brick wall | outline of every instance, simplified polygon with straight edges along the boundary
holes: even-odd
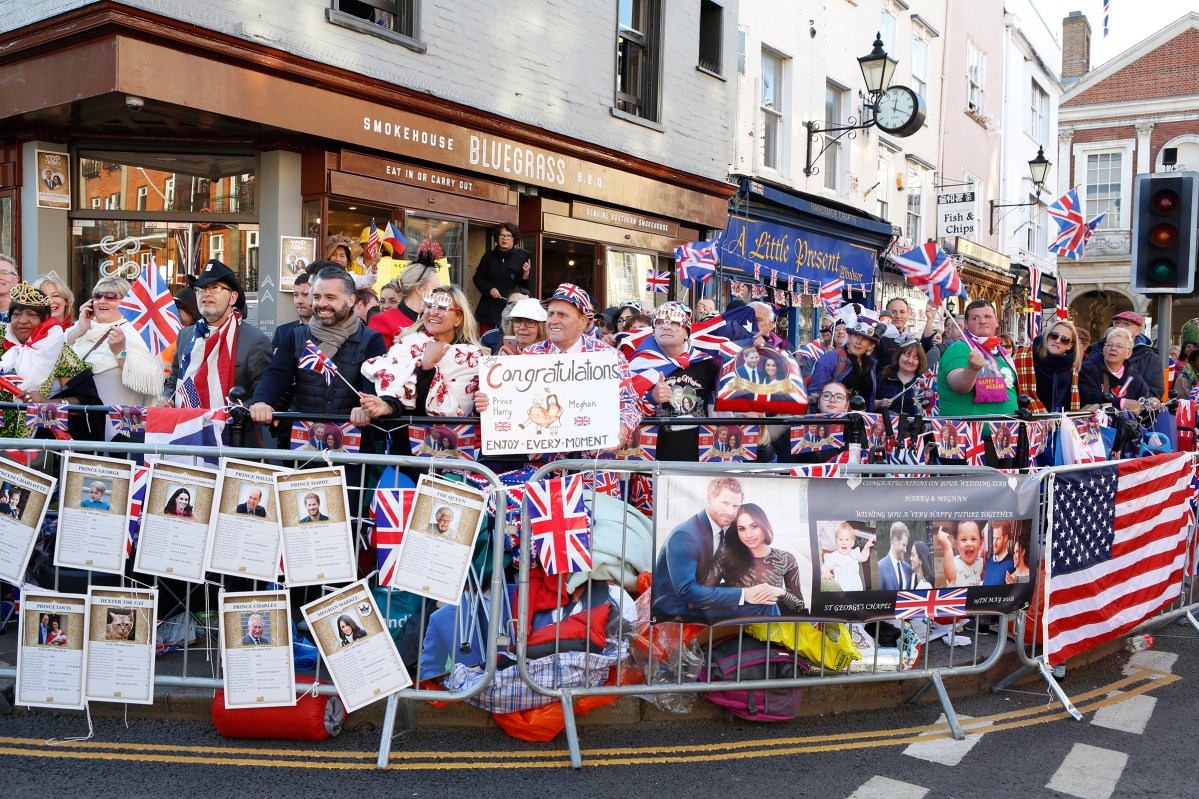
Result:
[[[1199,94],[1199,30],[1191,28],[1064,103],[1065,107],[1080,106],[1141,99],[1188,96]]]
[[[1064,83],[1070,83],[1085,75],[1090,69],[1090,40],[1091,32],[1089,23],[1085,15],[1079,13],[1063,18],[1062,78]]]

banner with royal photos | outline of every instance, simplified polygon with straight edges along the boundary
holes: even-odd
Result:
[[[863,620],[881,617],[960,615],[970,612],[1010,613],[1030,600],[1040,550],[1033,534],[1039,510],[1035,482],[1027,476],[938,477],[915,481],[868,478],[814,480],[777,475],[710,477],[662,469],[654,481],[655,558],[651,605],[654,621],[679,621],[708,624],[738,620],[767,621],[781,617],[810,616]]]
[[[134,570],[147,574],[176,578],[195,583],[204,583],[205,564],[218,471],[200,466],[188,466],[157,460],[150,467],[135,557]]]
[[[87,595],[88,623],[85,639],[86,681],[86,700],[136,704],[153,704],[154,692],[157,603],[157,589],[123,588],[98,588],[93,586]]]
[[[222,461],[217,493],[214,500],[206,561],[208,571],[272,582],[278,577],[282,543],[279,504],[273,476],[286,470],[280,467],[227,458]]]
[[[464,484],[422,475],[418,481],[411,510],[406,519],[404,533],[399,543],[394,572],[390,585],[451,605],[458,604],[464,587],[475,544],[487,508],[487,494]]]
[[[54,477],[40,473],[8,460],[2,460],[3,468],[0,472],[0,559],[0,579],[16,585],[21,584],[58,480]]]
[[[93,456],[65,454],[63,458],[58,531],[55,540],[54,565],[62,567],[121,574],[124,570],[127,551],[131,490],[134,466],[131,461]]]
[[[347,711],[352,712],[410,686],[412,681],[387,628],[367,582],[363,579],[303,606],[301,611]]]
[[[282,521],[284,575],[288,587],[351,582],[357,577],[357,562],[352,537],[344,466],[275,474],[275,484]]]
[[[489,406],[481,415],[483,455],[495,455],[562,452],[611,449],[621,442],[619,397],[622,372],[615,350],[571,354],[503,356],[484,356],[480,366],[480,391],[488,394]]]
[[[36,197],[37,207],[70,211],[72,207],[70,190],[71,184],[70,156],[66,153],[36,150],[35,157],[38,180]]]
[[[355,453],[360,451],[362,433],[360,428],[349,423],[339,424],[332,422],[315,422],[295,421],[292,426],[290,437],[290,446],[291,450],[328,452]]]
[[[31,591],[22,595],[18,629],[17,670],[14,698],[17,705],[66,709],[82,709],[86,704],[84,683],[86,671],[84,639],[88,628],[87,596]]]
[[[424,457],[456,458],[474,461],[479,458],[479,426],[474,424],[463,424],[457,425],[441,424],[435,425],[414,423],[409,425],[409,440],[413,456]]]
[[[287,591],[223,593],[220,597],[219,617],[221,654],[223,665],[225,709],[257,707],[292,706],[296,704],[295,669],[292,651],[290,606]]]

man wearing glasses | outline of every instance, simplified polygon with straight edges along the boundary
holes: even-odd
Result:
[[[170,374],[165,384],[163,402],[178,407],[220,408],[226,406],[229,390],[236,385],[249,390],[257,384],[271,361],[271,341],[254,326],[242,323],[245,293],[236,275],[228,266],[217,260],[209,260],[198,277],[188,279],[196,294],[201,317],[196,324],[180,331]]]
[[[703,351],[691,346],[690,337],[692,318],[690,307],[672,300],[656,308],[653,317],[653,338],[631,355],[629,364],[634,376],[634,385],[640,389],[646,387],[643,396],[643,408],[646,414],[664,417],[696,417],[708,415],[708,407],[715,391],[719,372],[719,363]],[[699,460],[699,430],[696,425],[672,425],[660,426],[657,447],[657,460],[694,462]]]
[[[10,293],[13,287],[20,281],[19,272],[15,259],[11,256],[0,253],[0,322],[8,323],[9,319],[9,305],[11,300]]]

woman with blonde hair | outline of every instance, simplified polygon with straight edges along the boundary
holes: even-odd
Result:
[[[419,416],[470,416],[474,414],[475,396],[479,382],[479,360],[483,352],[479,342],[478,325],[468,306],[465,294],[455,286],[438,286],[424,296],[421,319],[400,334],[399,339],[384,356],[368,360],[363,364],[362,374],[375,382],[377,397],[364,397],[363,403],[372,416],[407,414]]]
[[[1033,343],[1032,350],[1035,375],[1035,395],[1049,412],[1079,410],[1078,379],[1082,363],[1082,350],[1078,333],[1073,324],[1066,320],[1055,320],[1044,335],[1037,337]],[[1032,387],[1021,384],[1021,391],[1031,394]]]
[[[422,251],[417,259],[404,268],[400,275],[385,285],[400,296],[400,300],[394,308],[375,314],[368,323],[368,327],[380,333],[389,349],[400,334],[421,320],[423,298],[441,283],[437,267],[431,251]]]
[[[50,319],[56,320],[59,325],[65,329],[70,328],[74,321],[73,312],[75,297],[67,282],[52,271],[35,282],[34,287],[45,295],[50,303]]]

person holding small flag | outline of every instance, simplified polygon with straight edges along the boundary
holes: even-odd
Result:
[[[195,324],[180,331],[178,343],[164,390],[163,403],[179,407],[222,408],[226,405],[229,391],[234,385],[249,389],[257,384],[270,362],[272,351],[270,340],[252,325],[244,324],[242,318],[245,306],[245,291],[233,270],[217,259],[208,262],[197,277],[189,277],[188,282],[195,292],[201,317]]]

